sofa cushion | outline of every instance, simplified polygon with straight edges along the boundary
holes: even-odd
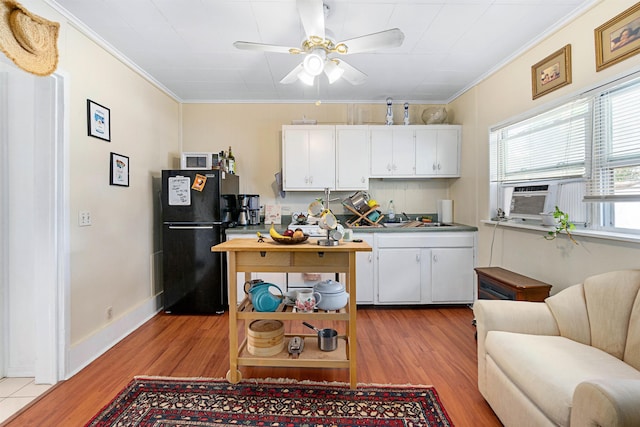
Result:
[[[633,307],[640,289],[640,270],[628,270],[611,272],[589,277],[584,282],[584,292],[591,329],[591,345],[596,347],[620,359],[624,357],[625,349]]]
[[[590,345],[591,339],[589,320],[584,294],[584,289],[582,284],[578,284],[570,287],[557,294],[546,299],[545,302],[552,313],[557,323],[561,336],[568,338],[583,344]]]
[[[627,338],[627,342],[625,348],[625,353],[623,359],[624,361],[639,370],[640,370],[640,291],[635,299],[634,306],[631,314]]]
[[[577,385],[586,380],[602,378],[619,378],[640,379],[640,372],[629,365],[603,351],[560,336],[540,336],[498,331],[490,331],[487,335],[485,346],[487,353],[510,380],[543,412],[554,422],[560,425],[569,425],[573,394]]]

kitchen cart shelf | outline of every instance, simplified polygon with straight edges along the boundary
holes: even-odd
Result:
[[[381,213],[375,222],[368,218],[368,215],[380,208],[379,205],[372,206],[371,208],[364,213],[361,213],[352,207],[346,204],[342,205],[356,216],[351,217],[347,222],[347,225],[351,226],[355,226],[357,224],[363,225],[361,222],[364,220],[370,226],[382,226],[378,223],[385,217]]]
[[[282,245],[267,239],[261,242],[250,239],[233,239],[212,247],[211,252],[226,252],[228,261],[228,279],[229,301],[237,301],[237,272],[245,272],[245,280],[250,280],[251,272],[311,272],[346,273],[346,289],[350,296],[347,306],[341,310],[329,312],[317,311],[310,313],[298,313],[290,306],[283,304],[274,312],[256,312],[246,297],[238,307],[232,303],[229,307],[229,350],[230,368],[226,378],[233,384],[241,380],[240,366],[252,366],[338,368],[345,368],[349,370],[350,386],[355,389],[357,384],[356,369],[356,252],[371,252],[372,248],[366,242],[342,242],[337,246],[319,246],[316,239],[310,239],[303,243],[295,245]],[[311,320],[344,321],[347,325],[345,334],[339,336],[337,349],[331,352],[318,351],[317,335],[310,336],[297,334],[305,337],[305,347],[297,360],[289,356],[287,350],[273,356],[266,357],[249,355],[245,341],[239,342],[238,337],[240,330],[238,323],[243,321],[245,329],[250,320],[269,319],[286,321]],[[288,333],[285,338],[294,336]]]
[[[344,335],[339,335],[338,337],[336,350],[329,352],[323,351],[318,348],[317,339],[317,335],[299,334],[285,334],[284,340],[286,344],[290,338],[297,336],[304,339],[304,349],[296,359],[288,353],[287,346],[279,353],[269,357],[255,356],[248,352],[246,339],[241,343],[238,353],[238,363],[243,366],[268,366],[291,367],[335,368],[349,368],[350,359],[348,352],[348,338]]]
[[[349,317],[348,306],[339,310],[330,311],[322,310],[315,310],[312,312],[298,312],[295,307],[282,303],[278,307],[274,312],[260,312],[255,310],[249,299],[246,296],[236,309],[236,315],[237,319],[249,319],[253,320],[260,319],[274,319],[278,320],[282,318],[283,313],[287,314],[286,320],[320,320],[327,319],[348,321]]]

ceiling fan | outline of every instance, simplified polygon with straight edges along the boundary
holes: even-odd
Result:
[[[328,79],[330,84],[341,78],[354,85],[362,84],[366,79],[367,75],[334,55],[341,56],[400,46],[405,38],[403,32],[397,28],[361,36],[335,43],[328,35],[329,30],[325,30],[325,13],[329,7],[320,0],[297,0],[297,8],[307,38],[302,41],[300,48],[241,41],[233,42],[237,49],[305,55],[304,60],[281,80],[281,84],[289,84],[299,80],[312,86],[316,77],[324,72]]]

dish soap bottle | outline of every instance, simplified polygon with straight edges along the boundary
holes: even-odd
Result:
[[[390,200],[388,206],[387,212],[388,218],[388,220],[394,220],[395,218],[395,210],[393,200]]]

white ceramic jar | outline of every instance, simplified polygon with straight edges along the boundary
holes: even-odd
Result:
[[[328,310],[338,310],[346,306],[348,302],[349,296],[342,284],[333,280],[324,280],[326,281],[318,282],[314,287],[314,291],[321,295],[321,300],[317,304],[317,309]]]

